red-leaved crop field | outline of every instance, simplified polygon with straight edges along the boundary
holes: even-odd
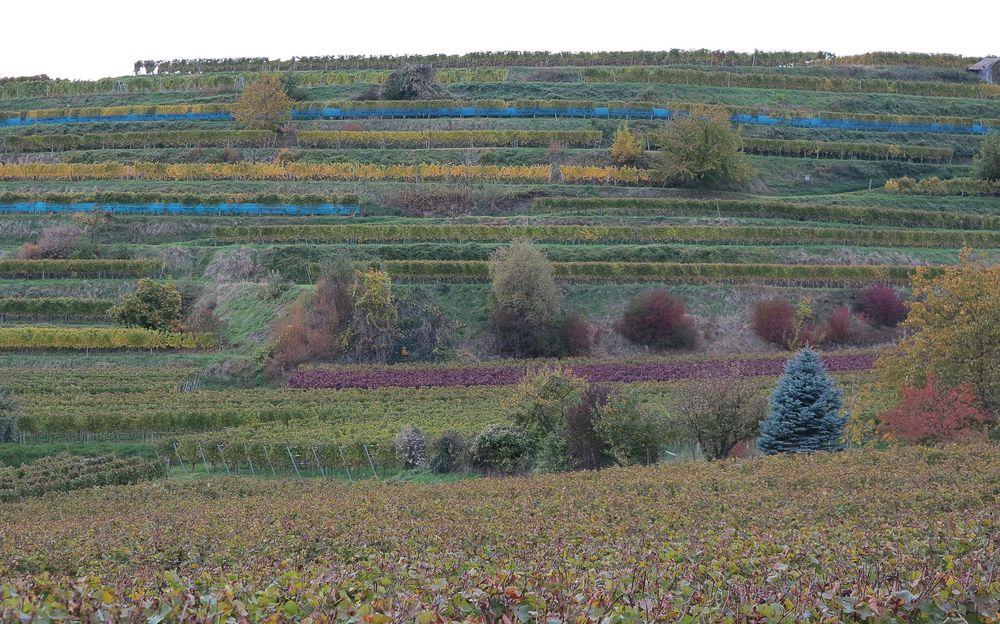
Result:
[[[379,368],[326,368],[298,371],[288,380],[292,388],[308,389],[322,388],[335,389],[360,388],[404,387],[500,386],[518,384],[524,376],[527,369],[522,366],[479,366],[450,368],[387,367]],[[626,363],[573,364],[566,367],[576,375],[593,382],[631,383],[638,382],[665,382],[689,379],[741,376],[772,376],[781,374],[785,364],[784,358],[770,358],[693,360]],[[823,358],[828,371],[834,373],[856,372],[870,369],[878,356],[872,353],[841,355],[829,355]]]

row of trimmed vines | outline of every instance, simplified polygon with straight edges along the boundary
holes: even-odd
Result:
[[[786,202],[764,199],[718,199],[704,200],[681,198],[541,197],[534,200],[533,207],[537,212],[639,216],[646,215],[671,216],[732,216],[769,219],[787,219],[867,225],[885,225],[966,229],[1000,229],[1000,216],[965,213],[868,206],[834,205]]]
[[[77,317],[97,317],[104,316],[109,308],[115,303],[111,300],[92,298],[62,297],[0,297],[0,319],[5,317],[26,318]]]
[[[41,202],[55,204],[91,203],[100,204],[123,204],[174,203],[191,205],[208,204],[239,204],[244,203],[274,205],[311,205],[324,204],[355,205],[360,200],[356,194],[310,194],[271,192],[247,193],[235,193],[132,191],[58,192],[18,192],[0,191],[0,204],[26,203]]]
[[[205,349],[216,346],[215,339],[209,334],[162,332],[141,328],[95,327],[71,328],[18,326],[0,328],[0,349],[17,350],[50,349],[65,350],[174,349]]]
[[[591,281],[628,282],[654,281],[696,283],[754,283],[820,285],[852,285],[874,282],[907,283],[915,269],[909,266],[877,265],[811,265],[735,263],[558,262],[553,264],[553,272],[559,279]],[[401,261],[381,261],[381,263],[394,277],[418,279],[460,279],[483,280],[488,279],[488,261]]]
[[[848,159],[888,160],[924,162],[947,162],[953,159],[954,149],[924,146],[892,144],[888,143],[792,140],[753,138],[744,138],[742,143],[744,152],[764,155]]]
[[[199,163],[175,164],[139,162],[130,164],[108,163],[0,164],[0,180],[9,181],[36,180],[115,180],[120,179],[169,181],[192,180],[373,180],[434,181],[469,180],[514,183],[543,183],[561,181],[570,183],[607,184],[654,184],[658,182],[656,173],[651,170],[629,168],[564,165],[560,166],[540,165],[514,166],[433,164],[403,165],[389,165],[354,163],[258,163],[244,162],[229,164]]]
[[[160,273],[162,265],[159,261],[142,259],[48,259],[26,260],[6,258],[0,258],[0,278],[24,278],[28,279],[45,278],[100,278],[152,276]]]
[[[682,243],[797,244],[847,244],[864,246],[917,247],[958,247],[969,245],[981,248],[1000,248],[1000,231],[976,231],[826,227],[719,226],[680,225],[660,226],[543,225],[507,226],[503,225],[457,224],[341,224],[335,225],[292,225],[214,226],[213,238],[220,243],[251,242],[301,242],[370,243],[399,242],[503,242],[521,239],[549,242],[584,243],[646,243],[659,242]]]

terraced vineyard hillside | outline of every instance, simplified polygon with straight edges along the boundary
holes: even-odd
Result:
[[[1000,124],[1000,93],[951,66],[843,66],[829,60],[806,67],[747,67],[732,59],[720,66],[695,55],[688,59],[574,58],[559,67],[457,56],[437,67],[438,100],[365,100],[387,80],[398,60],[348,70],[335,59],[277,70],[293,100],[290,120],[278,129],[247,129],[230,114],[244,87],[275,67],[221,61],[217,68],[157,73],[96,81],[16,80],[0,85],[0,343],[4,368],[26,413],[19,429],[24,452],[45,453],[31,442],[76,441],[59,435],[143,440],[255,423],[346,422],[353,430],[329,429],[327,443],[365,441],[367,426],[381,429],[366,441],[384,445],[408,419],[435,431],[487,425],[496,409],[467,409],[493,390],[418,390],[395,399],[373,373],[364,390],[328,390],[330,403],[249,373],[289,304],[316,282],[331,256],[387,269],[397,297],[430,304],[452,328],[449,349],[434,356],[456,371],[492,358],[487,320],[487,263],[493,252],[515,240],[531,239],[552,263],[569,308],[588,322],[598,338],[591,352],[601,366],[631,370],[637,358],[782,357],[748,328],[752,302],[768,295],[811,303],[815,323],[840,305],[854,306],[857,291],[877,282],[905,289],[914,268],[955,263],[963,245],[994,261],[1000,245],[1000,207],[995,190],[966,180],[984,133]],[[755,173],[749,181],[717,191],[676,187],[659,170],[658,133],[675,119],[709,113],[730,116]],[[113,326],[106,312],[143,277],[170,280],[183,292],[185,310],[210,308],[219,323],[214,335],[150,336]],[[702,336],[692,354],[650,352],[623,342],[612,327],[629,297],[663,286],[683,298]],[[608,150],[625,122],[644,150],[630,165],[615,162]],[[651,405],[670,392],[671,380],[625,376],[620,381],[642,383]],[[876,350],[896,339],[886,332],[852,345]],[[936,181],[901,192],[894,179]],[[335,388],[354,372],[326,372]],[[447,396],[449,400],[430,411],[413,406]],[[139,63],[137,75],[156,68]]]
[[[136,61],[130,75],[93,80],[0,77],[0,621],[270,621],[565,622],[1000,621],[997,555],[996,365],[988,350],[1000,287],[984,278],[971,292],[954,267],[995,273],[1000,253],[1000,90],[965,69],[977,60],[955,55],[671,51]],[[980,334],[955,334],[945,350],[975,352],[958,376],[873,395],[874,368],[914,329],[902,321],[936,295],[926,284],[935,278],[978,304]],[[815,373],[835,438],[796,457],[763,458],[756,443],[770,395],[785,370],[783,385]],[[980,443],[943,449],[898,448],[903,442],[934,443],[942,438]]]

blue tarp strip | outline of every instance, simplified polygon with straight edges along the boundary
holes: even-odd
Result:
[[[549,117],[636,119],[670,119],[675,113],[665,108],[638,109],[598,107],[592,108],[500,108],[444,107],[435,109],[386,108],[377,109],[325,108],[292,111],[292,118],[301,120],[316,119],[424,118],[485,117],[500,118]],[[796,127],[857,130],[971,134],[986,134],[987,128],[980,123],[969,126],[932,123],[928,124],[844,119],[771,117],[766,115],[737,114],[730,117],[734,123],[761,125],[788,125]],[[0,120],[0,125],[15,126],[42,124],[105,122],[201,120],[228,120],[232,116],[223,112],[217,113],[150,114],[136,114],[109,116],[35,118]]]

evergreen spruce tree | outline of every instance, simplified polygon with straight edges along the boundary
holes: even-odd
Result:
[[[809,452],[837,450],[848,416],[841,416],[842,396],[828,375],[818,354],[810,349],[802,349],[786,365],[784,373],[770,399],[770,413],[762,424],[758,447],[765,454]]]

